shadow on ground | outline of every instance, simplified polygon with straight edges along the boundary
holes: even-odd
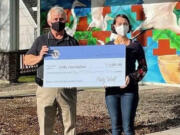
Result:
[[[167,130],[171,128],[173,128],[180,127],[180,95],[175,95],[177,96],[173,96],[175,97],[170,99],[164,99],[167,101],[160,100],[162,101],[157,101],[157,102],[165,104],[163,105],[170,105],[166,107],[169,108],[168,107],[170,108],[169,113],[172,113],[173,115],[173,117],[171,118],[165,118],[167,119],[160,122],[158,122],[154,124],[147,124],[141,123],[137,124],[137,126],[135,127],[138,132],[139,129],[139,131],[147,129],[152,133],[153,132],[157,132]],[[158,110],[154,110],[156,111],[158,112]],[[164,106],[165,109],[166,106]],[[156,114],[158,115],[158,113]],[[165,115],[164,117],[166,117]]]

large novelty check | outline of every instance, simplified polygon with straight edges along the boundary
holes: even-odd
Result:
[[[50,50],[47,56],[45,56],[44,61],[44,87],[93,87],[116,86],[120,86],[125,84],[125,49],[125,45],[106,45],[104,46],[82,46],[60,47],[50,47]]]

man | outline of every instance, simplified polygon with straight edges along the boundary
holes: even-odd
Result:
[[[38,64],[37,74],[36,79],[37,84],[39,85],[36,93],[37,103],[37,110],[38,118],[40,129],[40,135],[52,135],[53,131],[52,132],[57,109],[61,109],[64,128],[64,135],[75,135],[76,133],[75,123],[76,121],[76,110],[77,92],[76,88],[44,88],[42,87],[43,83],[43,59],[44,55],[48,53],[48,46],[71,46],[78,45],[78,43],[75,39],[68,35],[66,33],[64,29],[65,27],[66,17],[66,13],[65,13],[63,8],[56,6],[50,9],[47,16],[47,21],[50,27],[50,32],[47,34],[42,35],[35,40],[31,48],[27,53],[25,56],[24,61],[25,65],[33,65]]]

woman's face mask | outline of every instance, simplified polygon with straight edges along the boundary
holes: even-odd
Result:
[[[115,29],[118,35],[124,36],[128,33],[129,29],[129,25],[121,24],[123,25],[116,26]]]

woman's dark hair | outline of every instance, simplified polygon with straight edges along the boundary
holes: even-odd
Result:
[[[113,33],[117,34],[116,30],[115,30],[114,26],[116,23],[116,19],[119,17],[125,18],[127,21],[129,25],[129,29],[128,33],[131,31],[132,27],[130,23],[130,21],[128,17],[126,15],[122,14],[118,14],[114,19],[112,26],[111,24],[111,29]]]

